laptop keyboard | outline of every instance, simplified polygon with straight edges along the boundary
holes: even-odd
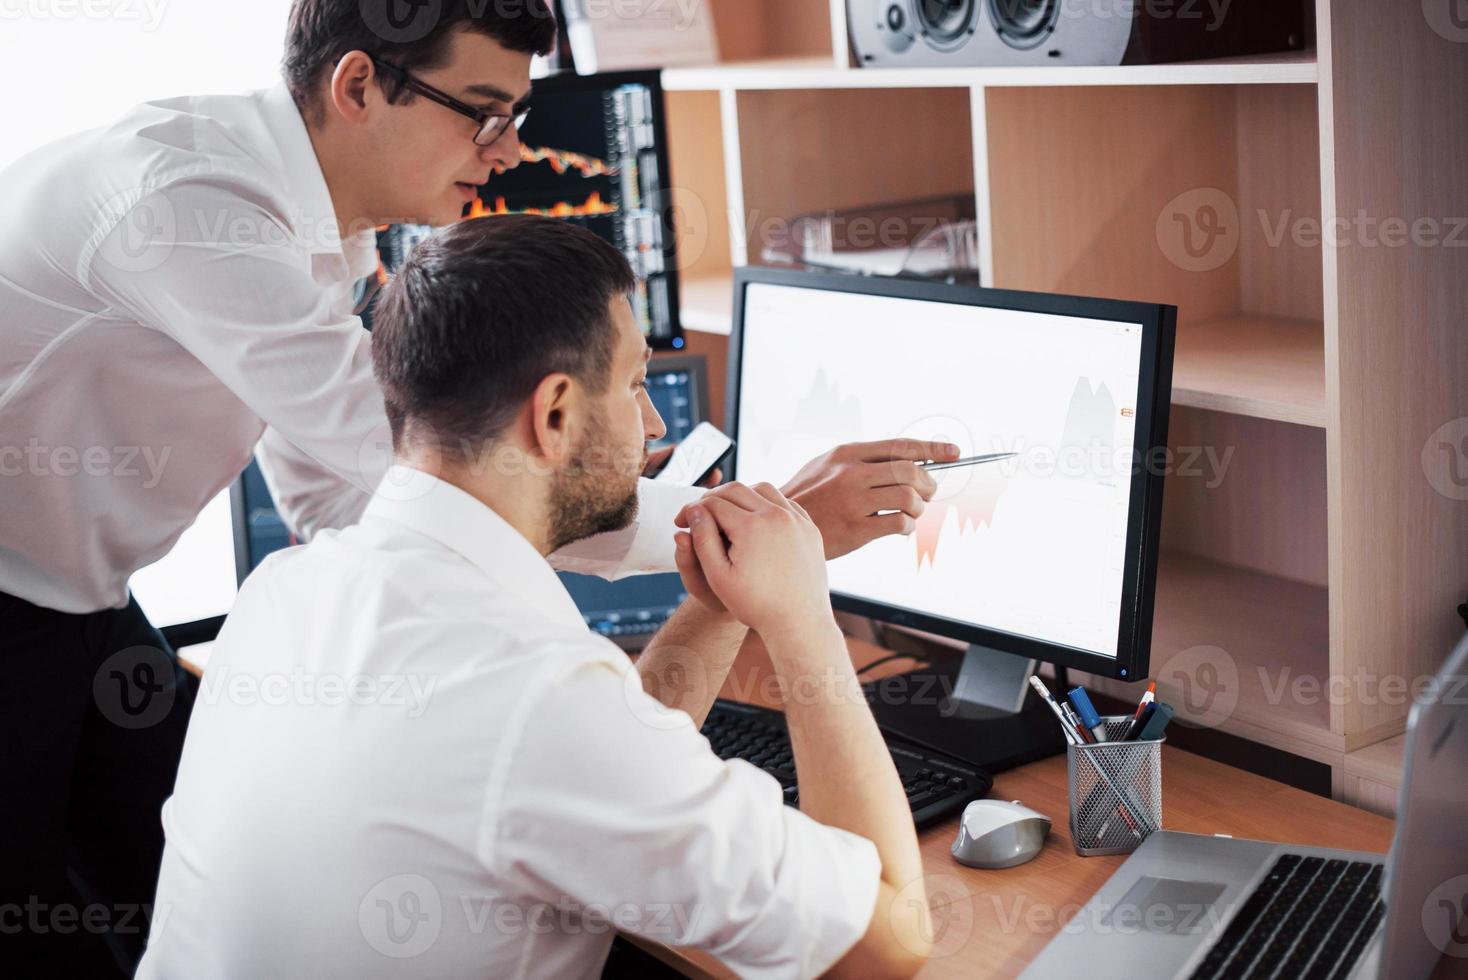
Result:
[[[986,795],[993,781],[986,773],[962,762],[886,732],[882,733],[903,784],[916,827],[920,829],[960,813],[967,803]],[[782,712],[720,699],[714,703],[702,729],[716,755],[725,760],[740,758],[770,773],[781,783],[785,804],[798,807],[799,797],[792,750]]]
[[[1279,857],[1266,877],[1256,887],[1192,976],[1196,980],[1207,978],[1303,978],[1307,980],[1332,980],[1348,976],[1385,914],[1380,892],[1382,864],[1287,853]]]

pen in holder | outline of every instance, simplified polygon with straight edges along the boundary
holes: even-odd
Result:
[[[1130,716],[1108,716],[1103,719],[1107,741],[1068,747],[1067,763],[1070,807],[1070,828],[1076,853],[1085,857],[1131,853],[1154,831],[1161,828],[1162,815],[1161,784],[1161,746],[1166,740],[1121,741],[1131,721]]]

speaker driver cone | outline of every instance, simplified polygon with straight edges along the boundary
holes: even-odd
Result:
[[[1041,43],[1052,33],[1060,11],[1060,0],[988,0],[989,12],[997,33],[1004,42],[1014,48],[1025,49],[1034,47]]]
[[[940,49],[948,49],[962,44],[974,30],[978,0],[916,0],[915,13],[920,32],[931,45]]]

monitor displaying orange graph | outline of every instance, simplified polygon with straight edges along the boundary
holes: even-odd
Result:
[[[620,249],[639,281],[633,297],[634,310],[652,346],[677,348],[683,345],[678,314],[672,207],[666,184],[668,178],[661,88],[657,72],[633,72],[594,76],[554,75],[534,82],[529,115],[516,133],[519,145],[517,165],[493,173],[463,214],[467,220],[487,219],[510,214],[544,215],[582,224]]]

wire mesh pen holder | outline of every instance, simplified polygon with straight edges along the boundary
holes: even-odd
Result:
[[[1161,782],[1161,747],[1165,740],[1121,741],[1132,719],[1128,716],[1109,716],[1102,719],[1108,741],[1068,747],[1069,821],[1075,851],[1082,856],[1100,856],[1131,853],[1154,831],[1161,828],[1162,815]]]

